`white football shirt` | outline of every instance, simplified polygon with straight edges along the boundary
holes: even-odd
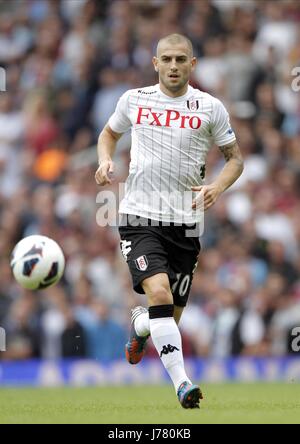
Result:
[[[125,194],[119,209],[119,213],[135,215],[155,220],[168,222],[187,223],[201,222],[202,213],[191,208],[192,200],[196,195],[190,191],[192,186],[204,184],[205,164],[207,153],[214,142],[219,147],[235,141],[235,135],[231,127],[228,113],[222,103],[216,98],[189,85],[187,93],[180,97],[172,98],[163,93],[158,84],[154,86],[129,90],[120,97],[115,111],[108,121],[110,128],[117,133],[123,133],[131,128],[132,141],[129,174],[125,186]]]

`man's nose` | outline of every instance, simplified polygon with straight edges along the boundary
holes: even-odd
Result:
[[[172,60],[171,65],[171,70],[174,71],[175,70],[176,72],[177,68],[176,60],[174,60],[176,59]]]

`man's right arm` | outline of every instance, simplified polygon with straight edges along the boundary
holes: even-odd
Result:
[[[122,135],[122,133],[117,133],[111,129],[109,125],[107,124],[99,135],[97,147],[98,159],[99,166],[95,174],[95,179],[97,184],[101,186],[112,183],[110,177],[114,170],[114,165],[112,159],[115,152],[117,142]]]

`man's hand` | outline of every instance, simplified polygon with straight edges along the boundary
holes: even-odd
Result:
[[[220,194],[230,187],[238,178],[241,174],[243,170],[243,159],[238,145],[236,141],[233,142],[219,148],[223,152],[226,163],[222,170],[211,185],[195,186],[191,188],[194,191],[198,191],[198,193],[192,204],[192,209],[200,208],[206,210],[210,208],[216,201]]]
[[[101,186],[107,185],[112,183],[111,175],[113,174],[114,170],[114,165],[112,160],[110,159],[106,159],[101,161],[97,170],[95,174],[95,179],[97,184]]]
[[[208,185],[198,186],[191,187],[192,191],[197,191],[199,192],[196,197],[193,201],[192,205],[192,209],[201,208],[203,209],[203,203],[204,205],[204,211],[205,211],[211,207],[216,201],[219,196],[222,192],[220,188],[217,184],[211,183],[213,184]]]

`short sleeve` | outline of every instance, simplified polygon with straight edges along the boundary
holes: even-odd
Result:
[[[229,115],[226,109],[219,99],[214,98],[213,103],[212,121],[211,130],[212,136],[214,143],[218,146],[223,146],[233,142],[237,139],[234,132],[231,127]]]
[[[131,122],[128,115],[128,103],[129,91],[126,91],[120,98],[117,104],[115,111],[109,119],[108,121],[108,125],[109,125],[111,129],[117,133],[123,133],[127,131],[131,126]]]

